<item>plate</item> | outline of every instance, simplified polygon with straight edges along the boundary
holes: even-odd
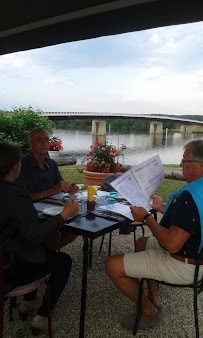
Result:
[[[51,216],[55,216],[61,213],[63,209],[63,207],[61,206],[53,206],[55,207],[51,207],[43,209],[42,212],[47,215]]]

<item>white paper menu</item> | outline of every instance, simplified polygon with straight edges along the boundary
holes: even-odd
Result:
[[[155,155],[147,160],[129,170],[122,175],[118,177],[118,178],[111,182],[111,185],[129,201],[131,205],[140,206],[144,207],[148,212],[151,208],[150,201],[151,196],[155,191],[158,187],[162,181],[164,177],[164,172],[163,165],[159,156],[160,155]]]

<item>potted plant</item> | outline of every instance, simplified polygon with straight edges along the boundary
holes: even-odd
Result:
[[[62,144],[61,139],[56,137],[52,137],[51,139],[50,137],[49,150],[49,155],[51,159],[57,159],[59,156],[59,151],[63,150],[63,148]]]
[[[96,141],[95,144],[90,146],[90,151],[86,153],[87,157],[86,170],[83,171],[84,177],[85,175],[86,185],[97,185],[101,186],[103,180],[106,176],[114,174],[118,171],[119,173],[122,166],[121,164],[115,161],[115,159],[118,155],[119,153],[115,146],[114,147],[111,143],[110,145],[104,144],[100,141]]]

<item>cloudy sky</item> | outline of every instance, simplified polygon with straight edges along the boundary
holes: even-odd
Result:
[[[190,24],[159,28],[143,31],[68,43],[29,51],[16,53],[0,56],[0,108],[9,110],[13,107],[26,107],[30,105],[35,109],[40,109],[44,111],[74,111],[143,113],[144,114],[203,114],[203,22]]]

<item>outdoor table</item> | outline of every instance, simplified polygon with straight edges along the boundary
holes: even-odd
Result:
[[[94,211],[88,211],[88,209],[86,213],[80,213],[65,222],[65,227],[61,230],[63,230],[79,235],[83,237],[83,264],[82,279],[81,298],[80,315],[79,338],[83,338],[84,336],[85,315],[86,305],[86,295],[87,283],[88,263],[91,267],[92,253],[92,246],[93,240],[101,236],[103,236],[109,233],[111,240],[111,235],[112,231],[116,230],[131,223],[132,221],[124,216],[107,211],[99,209],[95,209]],[[49,199],[44,199],[42,202],[36,203],[35,207],[38,212],[39,217],[43,219],[49,217],[45,215],[41,212],[45,207],[46,203],[53,205],[61,205],[62,201],[58,199],[59,200]]]
[[[94,239],[104,235],[110,233],[115,230],[120,228],[124,224],[126,224],[126,218],[122,216],[112,215],[107,215],[103,212],[96,211],[94,212],[88,212],[83,215],[78,215],[69,221],[67,221],[63,230],[66,230],[81,236],[83,237],[84,244],[83,247],[83,267],[82,278],[81,301],[80,319],[79,336],[81,338],[85,337],[84,336],[85,313],[86,307],[86,297],[87,279],[88,265],[89,251],[89,247],[91,250],[91,243]],[[131,222],[129,219],[129,223]]]

